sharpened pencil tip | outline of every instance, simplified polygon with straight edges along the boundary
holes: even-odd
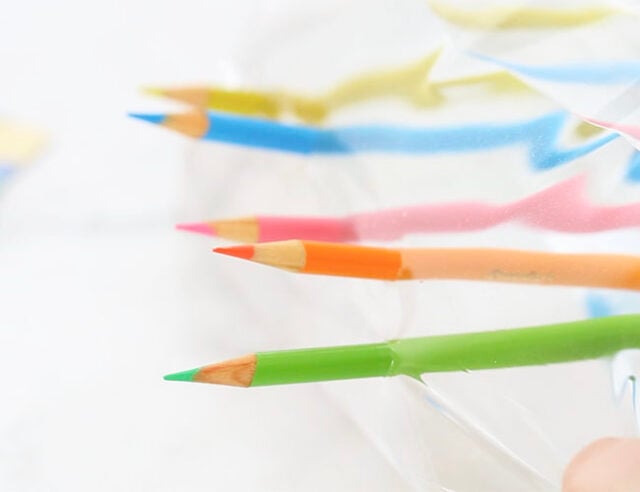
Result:
[[[216,235],[215,228],[208,223],[204,222],[205,223],[188,223],[178,224],[175,226],[177,230],[190,232],[212,236]]]
[[[163,123],[166,119],[166,115],[162,114],[151,114],[133,113],[129,113],[128,116],[134,118],[154,124],[158,125]]]
[[[197,368],[189,370],[170,374],[164,376],[163,379],[169,381],[182,381],[193,382],[196,374],[199,372],[200,368]]]
[[[255,250],[253,245],[237,245],[239,246],[223,247],[214,248],[214,252],[222,254],[250,260],[254,257]]]
[[[157,87],[149,86],[145,86],[140,89],[144,94],[146,94],[156,96],[161,96],[165,95],[165,93],[164,89]]]

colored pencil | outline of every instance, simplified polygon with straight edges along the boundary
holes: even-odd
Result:
[[[303,122],[310,123],[320,123],[331,113],[344,107],[374,98],[391,97],[400,98],[419,108],[434,107],[447,101],[444,89],[451,87],[479,85],[494,92],[507,92],[521,90],[531,90],[521,81],[506,71],[501,71],[434,81],[429,80],[430,72],[440,56],[441,50],[437,50],[426,57],[405,66],[366,73],[345,81],[321,96],[305,96],[287,91],[237,90],[212,86],[170,87],[150,87],[143,89],[147,93],[166,97],[183,102],[198,108],[225,111],[252,116],[258,116],[274,119],[290,112]]]
[[[417,127],[370,125],[323,128],[301,125],[290,125],[267,120],[213,112],[206,113],[197,111],[183,114],[130,114],[135,118],[170,129],[195,138],[300,154],[325,154],[334,155],[364,152],[422,154],[465,152],[486,150],[525,143],[529,148],[528,158],[535,169],[548,169],[582,156],[601,147],[619,136],[613,132],[569,149],[558,148],[558,138],[569,115],[562,112],[551,113],[527,120],[507,123],[492,123],[439,127]]]
[[[337,242],[351,242],[368,240],[387,241],[399,239],[408,234],[474,231],[490,228],[512,220],[528,226],[556,231],[576,233],[585,233],[640,226],[640,202],[610,206],[592,205],[583,197],[587,176],[579,175],[520,200],[500,205],[474,201],[434,203],[361,213],[340,217],[278,216],[260,216],[185,224],[178,224],[176,229],[243,242],[263,242],[296,239]]]
[[[46,142],[46,135],[42,130],[26,125],[12,121],[0,119],[0,164],[6,167],[24,164],[32,160],[37,154],[41,152]]]
[[[625,315],[540,326],[494,331],[400,339],[388,342],[358,345],[262,352],[165,376],[166,380],[186,381],[246,387],[404,375],[416,378],[425,373],[481,370],[540,365],[592,359],[612,355],[623,349],[640,347],[640,315]]]
[[[183,102],[200,109],[210,109],[247,115],[274,118],[278,117],[282,111],[280,97],[277,93],[273,93],[250,90],[236,90],[210,86],[191,86],[187,87],[147,87],[142,90],[147,94],[161,96]]]
[[[477,8],[474,4],[473,8],[461,8],[446,0],[428,0],[429,5],[435,14],[454,24],[473,29],[511,29],[534,28],[568,28],[598,22],[613,15],[623,13],[622,10],[607,6],[580,6],[576,8],[560,9],[549,7],[544,7],[517,5],[510,5],[506,1],[504,6]]]
[[[446,249],[442,248],[403,248],[395,249],[310,241],[290,240],[284,241],[216,248],[215,252],[240,258],[294,272],[314,274],[387,280],[430,279],[452,279],[566,286],[600,287],[621,289],[640,290],[640,257],[609,254],[567,254],[503,249],[477,248]]]

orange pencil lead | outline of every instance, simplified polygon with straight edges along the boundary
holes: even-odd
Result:
[[[213,248],[214,252],[222,254],[250,260],[254,257],[255,250],[253,245],[237,245],[239,246],[223,247]]]

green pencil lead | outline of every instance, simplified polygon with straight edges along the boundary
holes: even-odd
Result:
[[[193,382],[195,375],[199,372],[199,367],[194,369],[188,370],[174,373],[166,375],[162,378],[165,380],[172,381],[186,381]]]

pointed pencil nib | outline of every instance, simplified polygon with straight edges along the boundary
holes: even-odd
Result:
[[[134,118],[139,119],[146,122],[159,125],[163,123],[166,119],[166,115],[162,114],[153,114],[133,113],[129,113],[128,116]]]
[[[145,86],[140,88],[140,90],[145,94],[156,96],[161,96],[165,95],[165,93],[164,89],[157,87],[149,86]]]
[[[199,372],[200,368],[197,368],[189,370],[170,374],[164,376],[163,379],[169,381],[184,381],[193,382],[196,374]]]
[[[255,250],[253,245],[236,245],[238,246],[224,247],[220,247],[213,249],[214,252],[222,254],[250,260],[253,258]]]
[[[178,224],[174,227],[178,230],[190,232],[211,236],[215,236],[216,234],[215,228],[209,223],[204,222],[202,223],[190,223]]]
[[[256,370],[257,358],[255,354],[250,354],[245,356],[209,365],[204,366],[194,369],[175,373],[164,376],[164,380],[175,381],[182,381],[203,383],[223,385],[247,387],[251,385]]]

